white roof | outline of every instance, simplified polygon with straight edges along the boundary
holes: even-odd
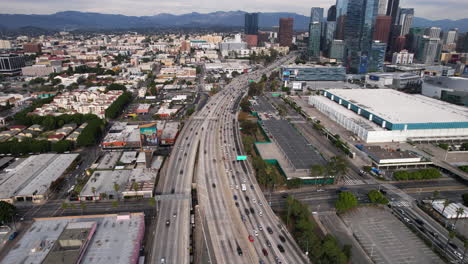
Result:
[[[468,108],[455,105],[420,95],[413,95],[407,94],[391,89],[331,89],[327,91],[356,105],[369,112],[395,124],[408,123],[428,123],[451,122],[468,122]]]
[[[92,191],[94,186],[95,190],[95,195],[98,196],[102,193],[105,193],[109,195],[119,195],[115,191],[114,187],[114,183],[117,183],[120,187],[120,191],[124,189],[132,171],[130,170],[118,170],[112,171],[107,170],[103,171],[95,171],[90,178],[84,187],[79,196],[94,196]]]

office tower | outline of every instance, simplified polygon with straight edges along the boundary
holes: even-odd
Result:
[[[399,0],[388,0],[387,8],[387,12],[386,15],[392,17],[392,24],[396,24],[398,14],[399,4]]]
[[[377,40],[383,43],[387,43],[389,39],[390,30],[391,26],[391,17],[389,16],[377,16],[376,19],[375,28],[374,26],[373,40]]]
[[[279,31],[278,35],[279,41],[280,46],[291,46],[293,37],[293,27],[294,19],[292,18],[280,18],[279,23]]]
[[[336,59],[340,61],[343,60],[344,56],[344,42],[345,41],[336,39],[332,41],[329,54],[329,58],[332,59]]]
[[[400,36],[404,36],[408,34],[412,24],[414,16],[414,9],[412,8],[400,8],[399,10],[398,21],[398,25],[402,25],[401,26]]]
[[[439,43],[440,39],[438,38],[431,38],[425,35],[422,39],[422,47],[423,47],[421,55],[420,60],[423,64],[429,64],[429,65],[433,64],[436,59],[439,47]]]
[[[327,14],[327,21],[336,21],[337,10],[336,9],[336,5],[333,5],[328,9]]]
[[[25,59],[23,56],[15,54],[0,54],[0,74],[13,75],[15,75],[21,73],[21,68],[26,66],[25,65]]]
[[[379,0],[378,8],[378,12],[377,15],[380,16],[386,16],[387,14],[387,10],[388,0]]]
[[[23,45],[23,51],[26,53],[40,53],[42,51],[41,48],[41,44],[37,43],[26,43],[24,44]]]
[[[411,28],[409,33],[407,36],[406,44],[405,45],[405,49],[409,50],[411,52],[416,53],[417,48],[419,47],[419,43],[421,39],[424,34],[424,29],[422,28]]]
[[[426,28],[425,31],[425,35],[430,37],[431,38],[440,38],[441,30],[441,28],[437,27],[429,27],[431,28]]]
[[[246,13],[245,16],[244,33],[247,35],[257,35],[258,33],[258,13]]]
[[[323,16],[324,10],[323,8],[316,7],[312,7],[311,10],[310,23],[315,22],[319,22],[320,24],[323,20]]]
[[[349,0],[347,9],[347,13],[344,28],[344,32],[346,64],[348,69],[351,73],[367,73],[367,59],[370,51],[373,34],[373,26],[377,12],[378,4],[378,0]]]
[[[386,43],[383,43],[379,41],[374,41],[371,46],[371,49],[369,59],[368,71],[371,72],[381,72],[384,70],[384,66],[386,47]]]
[[[320,56],[320,46],[321,42],[322,30],[323,12],[324,12],[323,8],[314,7],[312,8],[311,9],[311,13],[309,27],[309,35],[308,50],[308,54],[309,58],[314,59],[318,59]]]
[[[346,19],[347,10],[348,6],[348,0],[337,0],[336,5],[336,31],[335,38],[337,39],[344,40],[344,27]]]
[[[457,30],[451,30],[447,31],[444,31],[443,34],[443,44],[448,45],[455,43],[457,34]]]
[[[321,24],[318,22],[311,22],[309,25],[309,35],[308,50],[308,54],[309,58],[314,59],[319,59],[320,55],[320,50],[321,30]]]
[[[468,52],[468,33],[463,34],[465,35],[460,35],[458,38],[456,48],[457,52]]]
[[[324,50],[328,52],[330,48],[330,46],[334,38],[336,29],[336,22],[334,21],[327,21],[326,24],[325,28],[324,41]]]

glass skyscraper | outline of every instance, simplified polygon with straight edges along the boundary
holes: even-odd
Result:
[[[258,13],[246,13],[245,16],[244,33],[247,35],[257,35],[258,33]]]
[[[323,16],[324,10],[323,8],[316,7],[312,7],[314,8],[311,8],[311,13],[309,27],[309,33],[308,54],[309,58],[313,59],[317,59],[320,58],[320,47],[322,31]]]
[[[373,29],[378,9],[378,0],[349,0],[347,9],[346,18],[344,22],[344,37],[346,50],[345,53],[345,60],[348,70],[352,73],[367,73],[367,64],[372,42],[373,33]]]
[[[369,58],[368,71],[371,72],[382,72],[384,69],[384,65],[386,48],[387,44],[378,41],[374,41],[371,46],[371,50]]]

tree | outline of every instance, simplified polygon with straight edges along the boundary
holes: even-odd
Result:
[[[288,188],[291,189],[300,187],[302,183],[302,180],[299,178],[295,178],[290,180],[289,181],[288,179],[286,183]]]
[[[106,87],[107,90],[119,90],[126,91],[126,89],[125,85],[113,83]]]
[[[335,204],[335,208],[336,208],[338,212],[343,212],[350,209],[355,207],[358,205],[358,201],[356,197],[350,192],[344,191],[339,194],[339,197]]]
[[[464,213],[464,208],[460,207],[458,209],[457,207],[456,214],[456,219],[454,225],[454,227],[459,219],[460,215],[463,215]]]
[[[329,175],[335,177],[335,182],[338,182],[341,177],[342,176],[347,173],[348,168],[348,164],[346,160],[343,156],[334,156],[336,157],[332,157],[325,167],[327,175]]]
[[[441,212],[442,216],[445,210],[451,203],[451,201],[450,201],[446,199],[445,201],[444,199],[442,214]]]
[[[113,208],[117,208],[119,204],[119,202],[118,201],[114,201],[113,200],[112,205]]]
[[[93,198],[96,196],[96,188],[93,186],[91,189],[92,192],[94,197]]]
[[[433,204],[436,199],[440,196],[440,191],[436,190],[433,192],[432,201],[431,205],[432,204]]]
[[[240,122],[240,125],[242,129],[243,133],[251,135],[255,135],[258,129],[258,128],[257,124],[251,121],[247,120],[244,120]]]
[[[16,207],[13,205],[9,203],[2,201],[0,201],[0,222],[3,224],[7,224],[11,222],[16,213]]]
[[[464,261],[466,256],[466,252],[468,248],[468,239],[464,239],[463,242],[464,247],[463,256],[461,263],[465,263],[465,261]]]
[[[468,207],[468,193],[465,193],[462,195],[463,203],[466,207],[467,205]]]
[[[285,104],[283,102],[282,104],[278,104],[277,107],[278,112],[280,116],[284,117],[287,113],[287,108]]]
[[[120,185],[118,183],[114,183],[113,188],[116,193],[117,198],[119,201],[119,195]]]
[[[68,208],[69,207],[68,203],[64,202],[61,204],[61,208],[64,210]]]
[[[243,111],[248,113],[249,111],[250,113],[250,103],[248,99],[248,97],[244,97],[240,102],[240,106],[242,110]]]
[[[368,194],[369,200],[373,203],[384,204],[388,204],[389,202],[387,198],[379,191],[375,190],[371,190]]]
[[[57,142],[52,144],[51,149],[53,151],[59,153],[64,153],[64,152],[72,150],[73,146],[73,144],[71,141],[65,140],[61,140]]]

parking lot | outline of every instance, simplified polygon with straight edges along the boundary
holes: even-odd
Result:
[[[352,230],[354,235],[371,259],[376,263],[444,263],[424,242],[413,233],[401,222],[385,209],[373,207],[361,207],[344,214],[343,219],[347,226]]]

